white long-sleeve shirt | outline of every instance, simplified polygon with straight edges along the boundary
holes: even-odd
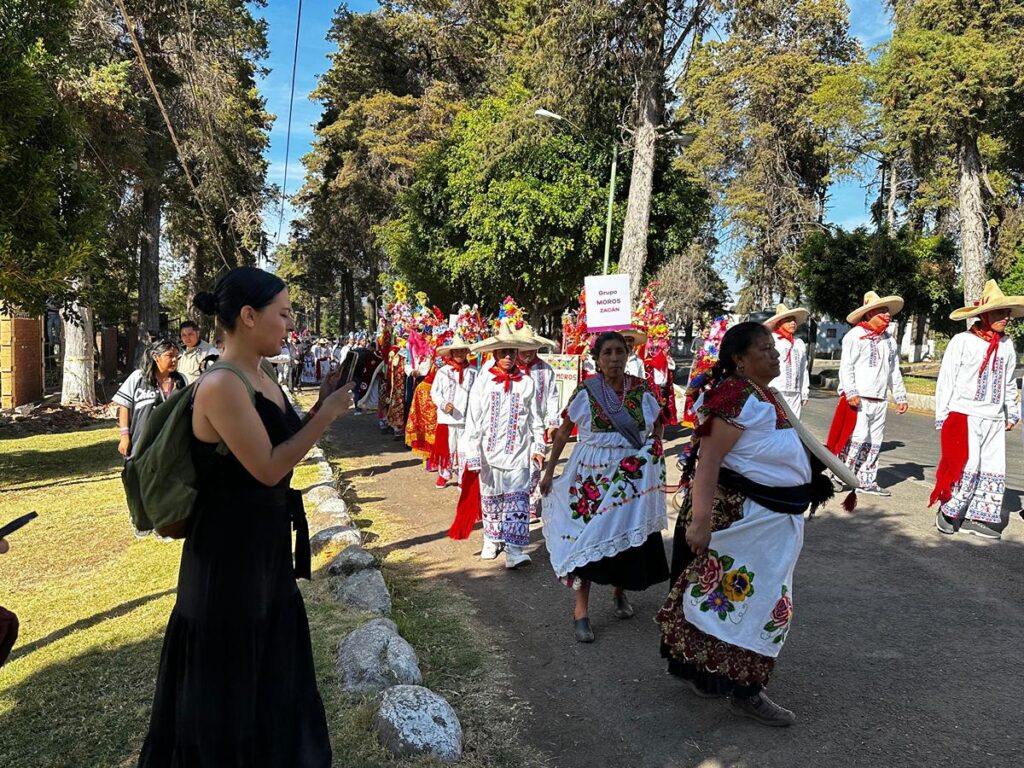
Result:
[[[856,325],[843,338],[839,377],[839,392],[846,394],[847,398],[857,396],[870,399],[883,400],[887,398],[887,392],[890,388],[897,403],[907,403],[907,394],[899,367],[899,357],[895,339],[887,332],[877,336]]]
[[[478,376],[470,392],[465,431],[461,447],[467,469],[480,469],[483,463],[494,469],[520,470],[529,468],[533,454],[544,454],[543,422],[537,402],[534,383],[530,376],[524,375],[512,384],[507,393],[504,384],[485,371]]]
[[[459,370],[451,365],[445,365],[437,371],[430,390],[431,399],[438,409],[437,416],[438,422],[452,426],[464,426],[470,393],[477,376],[477,368],[467,365],[462,372],[462,382],[459,381]],[[449,402],[454,406],[451,414],[445,413],[445,407]]]
[[[768,386],[782,393],[791,394],[799,394],[801,400],[807,400],[809,396],[809,377],[806,348],[805,344],[802,339],[796,338],[791,341],[773,333],[775,346],[780,356],[780,374]]]
[[[1012,341],[1004,336],[982,373],[981,368],[989,343],[970,332],[961,332],[952,338],[943,356],[936,388],[936,426],[941,427],[950,411],[985,419],[1013,422],[1020,421],[1020,405],[1017,401],[1018,389],[1014,374],[1017,357]]]
[[[643,360],[634,351],[628,358],[624,370],[627,375],[631,375],[637,378],[646,379],[646,372]]]
[[[554,370],[551,365],[538,358],[527,370],[535,385],[538,405],[545,428],[557,428],[561,423],[560,396]]]

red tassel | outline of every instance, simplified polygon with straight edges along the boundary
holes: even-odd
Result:
[[[857,496],[856,491],[851,491],[842,502],[842,507],[846,512],[851,513],[854,511],[857,505]]]

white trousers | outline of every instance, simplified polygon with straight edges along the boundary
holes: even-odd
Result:
[[[448,470],[439,470],[439,474],[443,479],[448,480],[453,476],[461,481],[461,456],[459,452],[459,445],[465,429],[464,424],[456,425],[448,424],[448,445],[451,458],[451,468]]]
[[[855,428],[847,445],[839,457],[857,476],[861,487],[875,484],[877,474],[879,454],[883,440],[884,429],[888,407],[887,400],[872,400],[862,399],[858,412]]]
[[[965,518],[992,524],[1001,522],[1002,501],[1005,490],[1005,423],[1001,420],[983,419],[973,416],[967,416],[968,456],[960,481],[953,486],[951,499],[940,507],[942,512],[949,519],[957,520]]]

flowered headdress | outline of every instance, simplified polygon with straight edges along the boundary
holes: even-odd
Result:
[[[662,308],[664,303],[659,304],[655,299],[654,290],[660,283],[651,283],[643,290],[638,304],[633,315],[633,325],[647,333],[647,340],[644,352],[644,357],[649,359],[661,352],[667,352],[669,345],[669,330],[665,314]]]
[[[508,296],[502,301],[497,318],[492,324],[492,329],[497,332],[502,320],[508,320],[511,327],[516,330],[522,329],[525,323],[525,314],[518,305],[513,297]]]
[[[581,289],[579,297],[579,307],[575,312],[569,311],[564,314],[562,319],[563,333],[563,354],[581,354],[587,352],[591,347],[594,339],[593,335],[588,333],[587,322],[585,289]]]

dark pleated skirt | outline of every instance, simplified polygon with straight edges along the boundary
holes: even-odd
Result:
[[[573,572],[574,577],[598,584],[616,586],[631,591],[642,591],[653,585],[666,581],[669,577],[669,569],[661,533],[656,532],[649,535],[644,543],[613,556],[589,563]]]

